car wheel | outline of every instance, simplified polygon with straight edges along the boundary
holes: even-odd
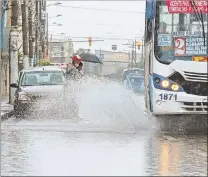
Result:
[[[14,114],[17,119],[24,119],[25,117],[23,110],[19,108],[16,106],[14,106]]]
[[[24,119],[25,117],[26,116],[18,111],[15,111],[14,113],[16,118],[19,119]]]

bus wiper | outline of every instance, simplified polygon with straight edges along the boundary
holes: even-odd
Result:
[[[194,0],[190,0],[192,1],[190,2],[193,9],[195,13],[195,15],[197,19],[197,20],[201,22],[201,20],[199,12],[198,13],[196,5],[194,1]]]
[[[202,29],[204,42],[204,46],[206,46],[206,42],[205,39],[206,41],[205,32],[204,21],[203,17],[202,10],[200,10],[200,15],[198,11],[195,3],[194,0],[191,0],[191,5],[193,9],[198,20],[199,21],[202,23],[202,27],[201,25]]]

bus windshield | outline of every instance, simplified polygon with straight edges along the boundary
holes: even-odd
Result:
[[[208,19],[207,10],[207,1],[201,0],[197,0],[201,2],[196,4],[203,8],[199,9],[197,5],[196,11],[189,12],[192,7],[192,4],[190,4],[190,1],[184,0],[179,1],[167,0],[156,1],[155,38],[154,42],[155,50],[155,55],[158,60],[163,63],[168,64],[176,60],[181,60],[192,61],[192,56],[199,56],[204,58],[208,55],[207,44],[207,23]]]

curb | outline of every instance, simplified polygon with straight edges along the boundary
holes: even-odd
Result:
[[[14,115],[14,111],[10,111],[6,113],[2,115],[1,114],[1,119],[2,121],[6,120],[13,115]]]

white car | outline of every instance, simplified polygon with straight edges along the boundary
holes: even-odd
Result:
[[[16,89],[15,93],[14,108],[15,114],[17,118],[24,118],[26,114],[33,110],[34,108],[41,111],[45,111],[45,107],[49,106],[49,108],[51,104],[54,104],[56,108],[58,104],[60,107],[60,105],[67,106],[65,100],[65,92],[66,88],[65,81],[65,75],[62,69],[58,67],[45,66],[47,67],[36,67],[28,69],[25,69],[20,72],[19,78],[17,82],[10,85],[10,87],[14,88]]]

